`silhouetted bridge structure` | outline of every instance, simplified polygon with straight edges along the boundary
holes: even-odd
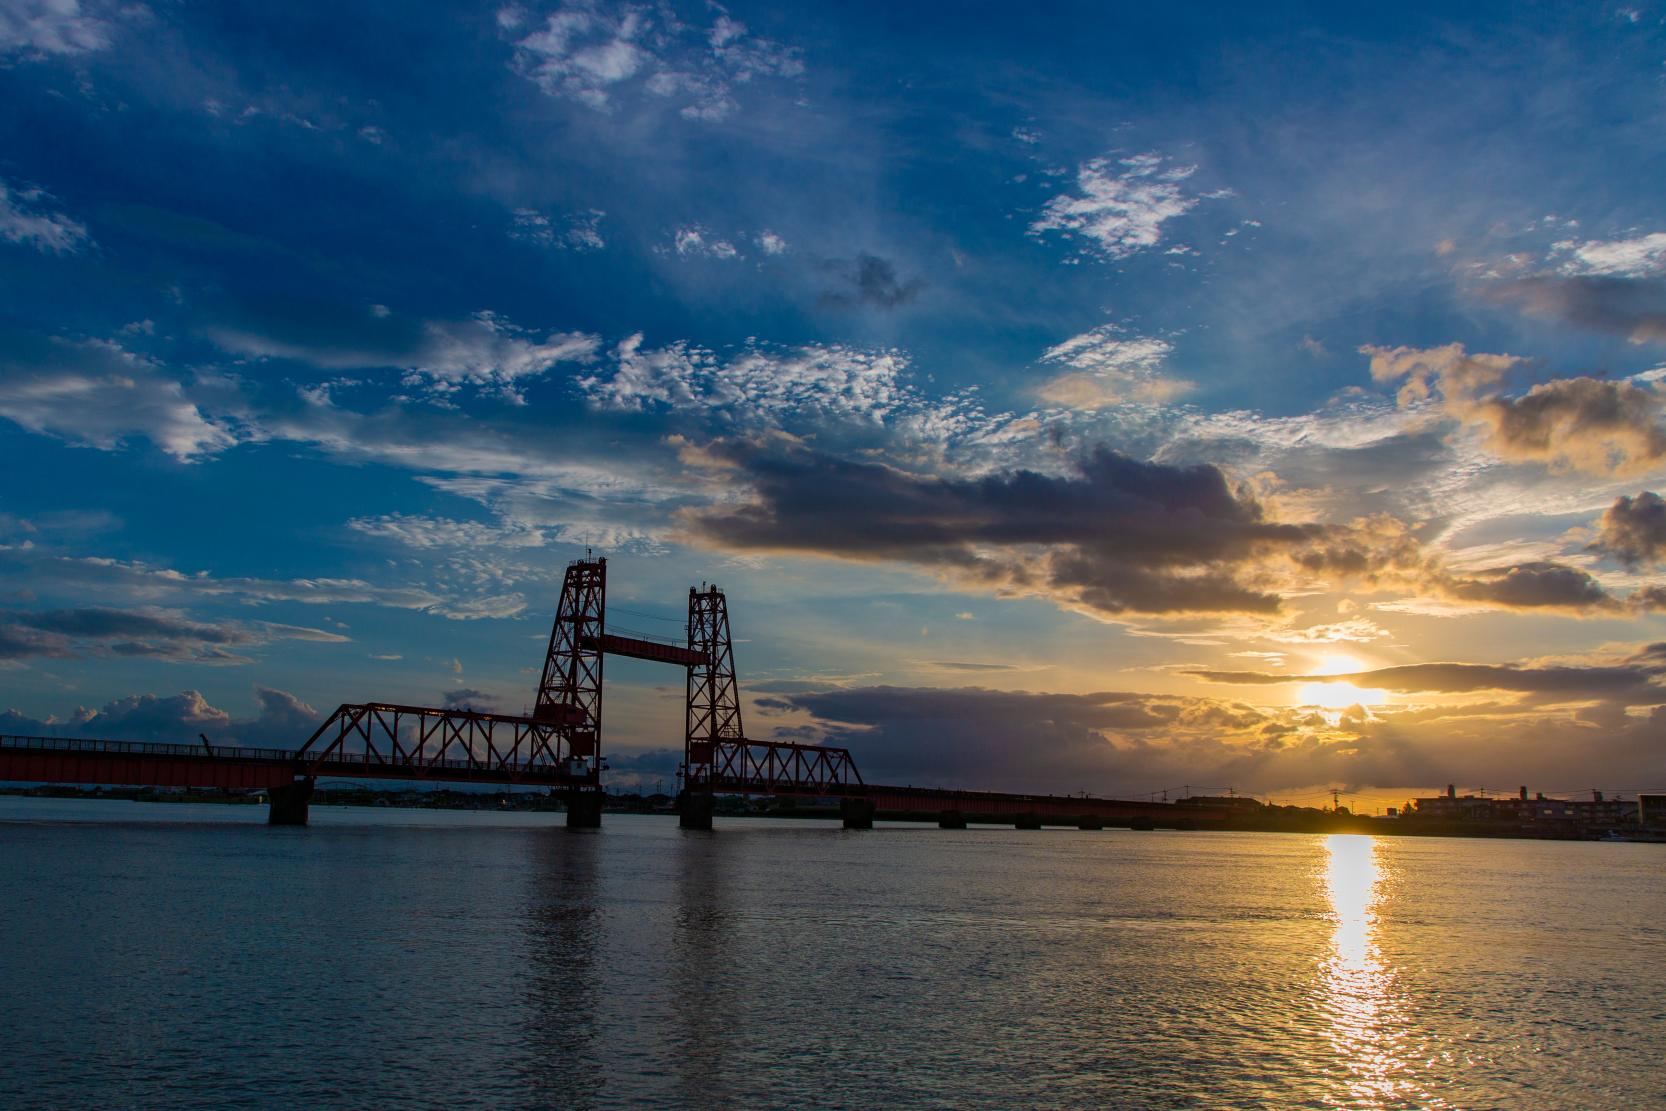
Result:
[[[272,824],[305,824],[315,784],[321,778],[531,786],[559,791],[566,800],[569,827],[599,827],[604,796],[601,784],[603,660],[612,654],[684,668],[687,674],[684,751],[677,811],[683,828],[710,829],[719,793],[838,801],[846,828],[870,828],[876,816],[935,821],[952,829],[976,821],[1002,821],[1025,829],[1050,824],[1100,828],[1108,824],[1189,827],[1226,821],[1227,812],[1206,807],[1097,798],[872,785],[864,781],[848,749],[751,739],[744,736],[725,596],[715,585],[689,589],[686,644],[605,632],[606,559],[586,559],[568,565],[532,715],[518,716],[371,702],[341,705],[296,750],[81,739],[0,735],[0,781],[264,790]]]

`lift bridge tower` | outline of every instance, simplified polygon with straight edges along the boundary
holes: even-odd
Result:
[[[723,747],[745,742],[725,595],[716,585],[690,588],[687,629],[688,647],[702,659],[688,668],[682,793],[679,797],[679,814],[683,828],[710,829],[714,803],[715,769]]]
[[[590,789],[573,791],[568,795],[569,826],[588,827],[601,825],[600,753],[606,576],[606,559],[574,560],[567,568],[536,697],[533,719],[557,725],[566,736],[569,772],[590,782]]]

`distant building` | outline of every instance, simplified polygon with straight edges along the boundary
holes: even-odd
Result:
[[[1640,824],[1646,827],[1666,827],[1666,794],[1640,794],[1637,799],[1637,816]]]
[[[1629,802],[1617,797],[1609,799],[1600,791],[1593,791],[1590,799],[1555,799],[1538,792],[1530,799],[1526,787],[1520,788],[1516,796],[1495,797],[1470,795],[1458,796],[1454,785],[1448,785],[1446,792],[1438,796],[1409,800],[1404,811],[1406,817],[1462,822],[1564,825],[1573,828],[1610,828],[1639,822],[1642,810],[1641,801]],[[1660,820],[1666,823],[1666,796],[1646,796],[1660,800]]]

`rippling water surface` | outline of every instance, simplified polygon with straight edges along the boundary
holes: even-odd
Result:
[[[315,808],[310,829],[267,829],[261,809],[0,798],[0,1007],[8,1042],[0,1063],[0,1107],[579,1107],[650,1103],[702,1106],[1263,1107],[1666,1107],[1666,846],[1247,834],[891,829],[849,833],[825,824],[728,820],[716,834],[682,833],[671,819],[608,815],[604,831],[568,833],[557,816]]]

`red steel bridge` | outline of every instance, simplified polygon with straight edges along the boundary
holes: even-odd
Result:
[[[1008,822],[1024,829],[1054,823],[1101,829],[1105,824],[1189,826],[1224,821],[1227,814],[1203,807],[1082,797],[1030,795],[869,785],[846,748],[752,740],[744,734],[725,594],[713,584],[689,589],[686,644],[611,634],[605,630],[606,559],[586,558],[568,566],[531,715],[517,716],[371,702],[340,705],[296,750],[179,744],[147,744],[107,740],[0,736],[0,781],[260,789],[268,795],[272,824],[305,824],[315,783],[320,777],[541,786],[564,794],[570,827],[596,827],[601,821],[603,663],[607,656],[624,656],[683,668],[687,675],[684,751],[677,811],[683,828],[710,829],[719,793],[838,801],[846,828],[870,828],[876,815],[936,821],[946,827],[964,827],[969,820]]]

